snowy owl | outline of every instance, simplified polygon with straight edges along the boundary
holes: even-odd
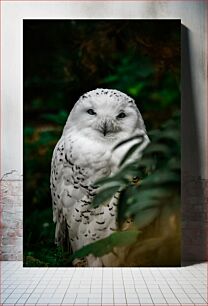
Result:
[[[97,191],[97,187],[95,183],[98,179],[114,174],[117,170],[120,162],[135,140],[127,142],[124,141],[133,136],[141,135],[143,139],[137,153],[137,157],[140,156],[143,150],[149,142],[142,117],[133,99],[118,90],[106,89],[95,89],[81,96],[74,106],[68,117],[63,133],[54,150],[51,165],[51,176],[50,180],[53,208],[53,220],[56,224],[55,237],[56,244],[63,245],[69,239],[68,243],[71,247],[73,252],[88,244],[107,237],[115,231],[117,227],[116,220],[118,194],[116,194],[111,200],[97,208],[93,208],[91,203]],[[107,260],[107,255],[100,258],[89,255],[83,261],[85,266],[111,266],[116,264]],[[114,150],[115,146],[124,140],[123,144]]]

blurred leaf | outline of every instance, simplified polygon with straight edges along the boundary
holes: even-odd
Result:
[[[180,180],[180,176],[177,174],[171,171],[169,171],[165,169],[166,170],[158,171],[157,171],[151,175],[143,179],[142,183],[142,187],[145,188],[149,187],[150,188],[157,185],[163,185],[163,186],[169,183],[174,184],[174,183],[178,183]]]
[[[46,119],[50,122],[62,125],[62,127],[65,123],[68,117],[68,113],[67,112],[62,110],[62,112],[61,110],[58,114],[54,115],[56,114],[44,114],[43,113],[42,118]]]
[[[138,96],[141,90],[144,88],[145,84],[143,83],[138,83],[138,84],[132,87],[128,88],[128,92],[129,94],[134,96]]]
[[[114,196],[114,194],[118,191],[121,186],[117,184],[117,182],[116,181],[114,186],[107,187],[102,189],[99,193],[99,195],[95,195],[95,197],[93,198],[92,205],[95,207],[99,207],[97,206],[102,205],[107,201]]]
[[[106,77],[105,76],[105,81],[106,83],[110,83],[118,80],[118,76],[114,75],[110,75]]]
[[[144,137],[143,133],[139,134],[141,135],[137,134],[139,135],[135,135],[129,138],[124,140],[124,141],[119,142],[113,149],[114,150],[115,150],[122,145],[134,140],[139,139],[143,139]]]
[[[152,153],[157,153],[170,154],[170,150],[167,145],[156,143],[158,144],[153,144],[148,146],[145,151],[147,153],[145,154]]]
[[[121,161],[119,165],[120,166],[121,166],[132,156],[142,143],[142,141],[139,143],[137,143],[132,146],[124,156]]]
[[[156,217],[157,217],[159,213],[159,209],[157,208],[152,208],[144,211],[142,211],[136,214],[135,219],[135,223],[140,227],[138,228],[142,228],[148,225],[153,222]]]
[[[137,196],[138,197],[134,198],[134,204],[128,207],[128,211],[130,214],[134,214],[138,211],[140,211],[149,207],[150,206],[158,206],[163,203],[161,203],[161,199],[168,197],[170,195],[170,191],[164,188],[158,187],[160,188],[155,188],[152,186],[151,185],[152,188],[151,189],[143,190],[138,190]]]
[[[118,247],[127,246],[132,244],[135,243],[140,232],[138,231],[119,231],[121,232],[116,232],[105,238],[95,242],[87,245],[82,248],[74,253],[75,254],[71,255],[70,260],[72,261],[76,258],[80,258],[88,256],[90,254],[92,254],[97,257],[100,257],[111,252],[112,251],[114,247]]]
[[[127,203],[127,199],[128,199],[126,192],[126,189],[123,189],[120,193],[118,201],[118,205],[117,208],[118,206],[117,218],[118,228],[121,229],[122,227],[122,225],[125,220],[125,215]]]

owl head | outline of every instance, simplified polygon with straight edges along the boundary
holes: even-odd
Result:
[[[95,89],[81,96],[74,106],[68,118],[64,131],[73,130],[87,137],[92,137],[95,139],[100,139],[107,141],[120,138],[121,139],[131,136],[137,132],[145,133],[145,126],[141,115],[133,99],[120,91],[111,89]]]

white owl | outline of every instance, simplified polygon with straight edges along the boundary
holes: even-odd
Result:
[[[94,209],[91,205],[92,200],[96,193],[97,189],[94,184],[99,178],[111,175],[117,171],[119,163],[130,147],[134,144],[135,140],[126,143],[113,150],[117,144],[135,135],[142,135],[143,140],[139,149],[136,153],[137,157],[141,155],[142,150],[146,147],[149,142],[142,117],[133,99],[118,90],[106,89],[96,89],[82,95],[73,108],[64,127],[63,133],[54,150],[52,159],[51,170],[51,188],[53,207],[53,220],[56,224],[55,240],[57,244],[64,244],[69,236],[69,242],[72,248],[73,252],[88,244],[109,236],[117,227],[116,221],[117,207],[117,194],[109,202]],[[96,258],[90,254],[85,260],[86,266],[97,266],[116,265],[115,262],[107,260],[107,256],[100,258]]]

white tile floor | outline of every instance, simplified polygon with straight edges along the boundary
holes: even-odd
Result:
[[[200,264],[179,268],[104,268],[33,268],[22,268],[22,262],[13,262],[1,262],[1,298],[0,305],[57,305],[133,305],[208,305],[207,300],[207,264]]]

